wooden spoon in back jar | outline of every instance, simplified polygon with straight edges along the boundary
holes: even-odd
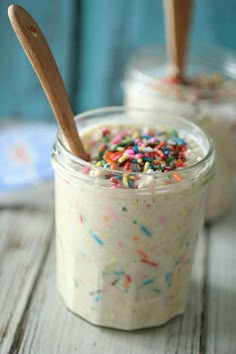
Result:
[[[165,20],[166,30],[168,59],[170,68],[170,75],[180,81],[180,83],[185,81],[184,76],[184,71],[185,57],[190,21],[192,5],[192,0],[164,0]]]

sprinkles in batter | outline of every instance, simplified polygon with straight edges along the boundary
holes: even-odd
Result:
[[[184,169],[195,164],[204,157],[205,151],[198,141],[198,136],[181,123],[179,131],[175,129],[176,121],[169,125],[164,121],[157,129],[154,125],[147,127],[138,126],[121,120],[96,125],[81,134],[87,151],[91,154],[87,169],[76,165],[79,178],[74,178],[74,173],[68,184],[60,180],[59,172],[57,182],[59,187],[58,200],[59,210],[57,219],[58,233],[59,280],[62,294],[69,304],[72,298],[74,303],[68,307],[92,323],[124,329],[133,329],[162,324],[183,311],[190,272],[194,240],[198,232],[198,219],[202,218],[203,195],[200,191],[204,183],[197,183],[193,169]],[[201,173],[197,179],[205,181],[205,173]],[[65,279],[71,279],[70,289]],[[196,171],[203,170],[197,166]],[[65,221],[63,210],[67,217]],[[182,216],[182,209],[186,211]]]

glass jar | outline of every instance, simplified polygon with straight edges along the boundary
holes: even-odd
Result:
[[[165,173],[147,173],[120,171],[106,169],[82,160],[70,152],[60,131],[55,142],[52,157],[52,163],[55,173],[57,273],[58,289],[67,308],[93,324],[128,330],[160,325],[184,311],[189,284],[196,239],[203,223],[208,185],[213,175],[214,151],[212,143],[205,133],[196,125],[185,119],[156,112],[136,111],[118,107],[113,107],[86,112],[75,117],[80,134],[88,152],[88,136],[93,139],[100,126],[113,125],[132,126],[136,128],[144,125],[144,116],[148,121],[147,126],[162,126],[175,129],[201,146],[203,154],[201,160],[188,167]],[[121,182],[119,189],[113,181],[114,177]]]
[[[145,48],[138,51],[132,56],[127,69],[124,83],[125,105],[132,107],[140,107],[152,110],[158,109],[170,113],[184,116],[196,122],[212,136],[216,150],[216,173],[210,189],[206,214],[207,221],[213,221],[226,214],[230,211],[232,205],[233,191],[233,181],[235,176],[236,164],[236,70],[236,53],[228,49],[217,47],[202,46],[194,49],[189,53],[188,62],[186,69],[186,78],[198,77],[202,83],[197,87],[186,85],[174,84],[169,80],[163,80],[168,74],[167,60],[164,48]],[[206,78],[211,79],[208,83]]]

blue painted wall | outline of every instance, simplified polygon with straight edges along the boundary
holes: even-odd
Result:
[[[121,84],[126,64],[130,54],[135,48],[157,43],[165,43],[162,0],[44,0],[37,1],[23,0],[16,2],[27,9],[37,21],[43,30],[49,42],[65,81],[71,99],[74,112],[78,112],[89,109],[106,105],[122,104],[122,95]],[[30,65],[13,32],[7,16],[7,8],[12,2],[8,0],[1,0],[0,6],[0,119],[7,117],[17,117],[33,119],[41,119],[53,121],[53,117],[44,94]],[[223,1],[219,0],[195,0],[193,21],[190,36],[190,41],[213,44],[219,44],[236,49],[236,23],[235,19],[236,7],[236,0]]]
[[[24,117],[33,119],[38,118],[51,121],[53,117],[45,96],[34,72],[15,35],[8,19],[7,10],[12,1],[4,0],[0,2],[0,115],[1,119],[8,117]],[[26,0],[16,2],[27,9],[37,21],[44,32],[55,56],[68,88],[71,81],[71,67],[72,45],[70,41],[71,33],[73,30],[73,21],[70,20],[74,18],[73,7],[69,5],[69,0],[41,0],[39,1]]]

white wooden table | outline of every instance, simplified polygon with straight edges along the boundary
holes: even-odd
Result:
[[[23,209],[0,209],[0,353],[67,354],[73,353],[86,354],[186,354],[194,353],[221,354],[236,354],[236,194],[233,211],[228,216],[214,225],[205,228],[199,239],[192,278],[188,304],[184,315],[180,316],[161,328],[150,329],[128,332],[95,327],[91,325],[67,311],[58,295],[56,287],[55,272],[54,218],[52,212]]]

